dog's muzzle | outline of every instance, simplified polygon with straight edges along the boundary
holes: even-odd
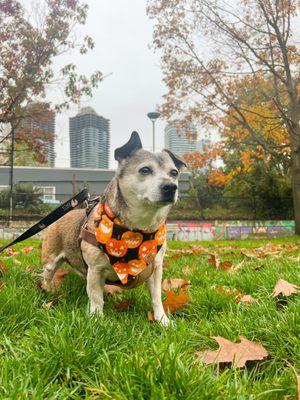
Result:
[[[161,189],[162,197],[162,201],[165,202],[173,202],[175,199],[176,192],[178,188],[179,187],[175,184],[171,183],[170,184],[166,184],[162,185]]]

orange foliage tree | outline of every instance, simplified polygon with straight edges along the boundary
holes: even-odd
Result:
[[[288,180],[290,175],[291,155],[291,148],[289,140],[289,133],[278,112],[273,106],[272,102],[265,98],[271,86],[268,80],[256,80],[250,83],[248,77],[236,82],[234,90],[239,107],[243,108],[248,121],[256,132],[258,140],[254,141],[248,129],[236,121],[236,112],[231,106],[227,113],[221,116],[218,122],[220,127],[219,132],[222,138],[218,145],[218,153],[224,162],[223,166],[211,172],[209,179],[211,184],[225,186],[234,180],[247,179],[247,175],[251,175],[258,165],[263,166],[264,174],[272,174],[280,180],[283,179]],[[277,150],[275,151],[268,151],[269,147]],[[239,194],[246,195],[241,190]],[[249,192],[245,186],[244,190]]]
[[[220,118],[227,117],[241,128],[234,131],[237,136],[242,135],[246,130],[249,147],[273,159],[285,153],[289,153],[295,220],[296,233],[300,235],[300,68],[300,55],[298,43],[293,40],[293,30],[297,27],[295,18],[299,12],[299,0],[241,0],[237,1],[211,0],[148,0],[148,15],[155,20],[154,37],[154,46],[161,54],[164,79],[167,89],[161,111],[169,120],[188,122],[194,119],[209,127],[219,128]],[[236,94],[236,82],[243,82],[245,91],[250,87],[255,88],[256,83],[268,82],[268,91],[262,90],[263,86],[259,84],[264,104],[245,106]],[[278,138],[274,141],[271,132],[271,122],[282,127],[282,132],[277,129]],[[267,124],[270,128],[269,135],[261,136],[260,127]],[[287,143],[279,138],[287,132]],[[248,156],[244,155],[245,164]]]

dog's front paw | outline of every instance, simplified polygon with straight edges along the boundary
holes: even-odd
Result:
[[[174,322],[168,318],[166,314],[163,314],[160,318],[156,318],[156,322],[157,320],[161,325],[165,327],[169,326],[170,327],[174,327],[176,326]]]
[[[98,305],[94,303],[90,303],[89,308],[89,315],[92,317],[98,317],[102,318],[103,316],[103,306]]]

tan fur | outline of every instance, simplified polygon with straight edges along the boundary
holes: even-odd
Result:
[[[119,166],[116,175],[107,187],[105,194],[112,211],[119,216],[129,229],[144,230],[150,229],[154,231],[164,222],[171,207],[171,203],[163,203],[162,185],[169,183],[176,183],[176,196],[174,196],[173,203],[177,200],[178,177],[171,176],[169,172],[177,166],[180,171],[182,162],[173,155],[162,152],[155,154],[142,150],[140,140],[137,134],[132,134],[130,141],[121,148],[116,150]],[[79,244],[78,240],[85,215],[85,209],[71,211],[48,228],[42,247],[43,281],[42,286],[49,291],[54,290],[52,281],[56,268],[65,261],[81,275],[87,278],[87,292],[89,299],[89,309],[91,314],[103,315],[103,296],[105,280],[115,281],[119,279],[109,260],[100,248],[94,246],[87,242],[83,241]],[[162,265],[166,247],[165,242],[155,257],[155,266],[153,274],[147,281],[151,297],[155,320],[160,321],[164,326],[170,323],[164,311],[161,298]],[[149,165],[153,171],[146,180],[139,172],[140,168]],[[96,209],[89,214],[88,225],[89,230],[93,229],[94,214]],[[126,155],[126,148],[130,153],[130,157]],[[121,157],[127,157],[125,162]]]

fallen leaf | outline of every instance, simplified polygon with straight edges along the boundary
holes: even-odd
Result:
[[[251,253],[247,251],[242,250],[241,253],[242,255],[248,258],[257,258],[257,255],[253,253]]]
[[[223,295],[223,294],[227,296],[235,295],[234,300],[243,294],[238,290],[234,288],[235,289],[225,289],[225,291],[223,286],[219,286],[218,288],[217,286],[217,292],[219,295]],[[215,289],[214,287],[211,289]]]
[[[4,264],[4,261],[0,259],[0,271],[3,275],[4,274],[8,271],[9,267],[5,262]]]
[[[59,299],[52,299],[54,300],[49,301],[51,302],[43,303],[42,308],[46,309],[50,309],[53,305],[57,304],[58,300]]]
[[[233,363],[235,367],[244,367],[247,361],[254,361],[261,360],[269,355],[264,347],[259,343],[254,342],[250,341],[244,337],[240,336],[241,343],[235,343],[228,340],[224,338],[219,336],[215,337],[211,337],[219,344],[219,348],[216,350],[212,350],[200,351],[196,352],[196,355],[201,358],[204,364],[223,363]]]
[[[31,252],[33,249],[34,251],[34,246],[24,246],[21,250],[22,253],[27,254]]]
[[[249,304],[254,303],[256,300],[250,295],[243,295],[236,301],[245,303]]]
[[[191,283],[190,280],[183,279],[179,278],[173,278],[171,279],[165,279],[162,283],[162,288],[164,291],[181,288],[186,288]]]
[[[295,294],[299,292],[299,290],[297,286],[282,279],[278,279],[272,293],[272,297],[276,297],[280,294],[282,294],[284,296],[290,296],[291,294]]]
[[[14,264],[19,265],[23,264],[18,260],[16,258],[14,261]]]
[[[147,314],[147,317],[148,321],[153,322],[154,322],[154,317],[153,313],[149,311]]]
[[[174,254],[170,257],[175,260],[179,259],[181,255],[178,253]]]
[[[133,300],[129,299],[130,300],[122,299],[120,303],[116,304],[115,305],[115,309],[119,311],[125,311],[129,309],[133,304]]]
[[[124,293],[123,292],[123,289],[121,287],[113,285],[105,285],[104,288],[104,292],[111,295],[120,294]]]
[[[4,285],[4,283],[1,279],[0,281],[0,289],[2,289]]]
[[[210,258],[209,262],[213,265],[215,269],[218,269],[220,265],[220,262],[217,254],[215,253],[210,253]]]
[[[231,261],[225,261],[221,262],[219,266],[223,271],[227,271],[231,269],[233,264]]]
[[[178,294],[176,292],[172,291],[165,291],[166,297],[166,299],[163,304],[166,313],[173,313],[187,306],[187,305],[190,301],[190,297],[188,293],[183,289],[181,287]]]
[[[32,271],[36,269],[36,266],[32,264],[27,266],[26,266],[25,270],[28,271]]]
[[[233,266],[231,267],[230,272],[235,272],[242,268],[244,266],[245,262],[243,259],[242,261],[235,266]]]
[[[16,251],[11,248],[7,248],[9,249],[4,250],[4,253],[10,255],[18,255],[19,253],[19,251]]]
[[[60,287],[64,278],[68,273],[69,275],[70,270],[66,269],[58,268],[60,269],[57,269],[54,275],[52,282],[54,286],[56,289]]]

